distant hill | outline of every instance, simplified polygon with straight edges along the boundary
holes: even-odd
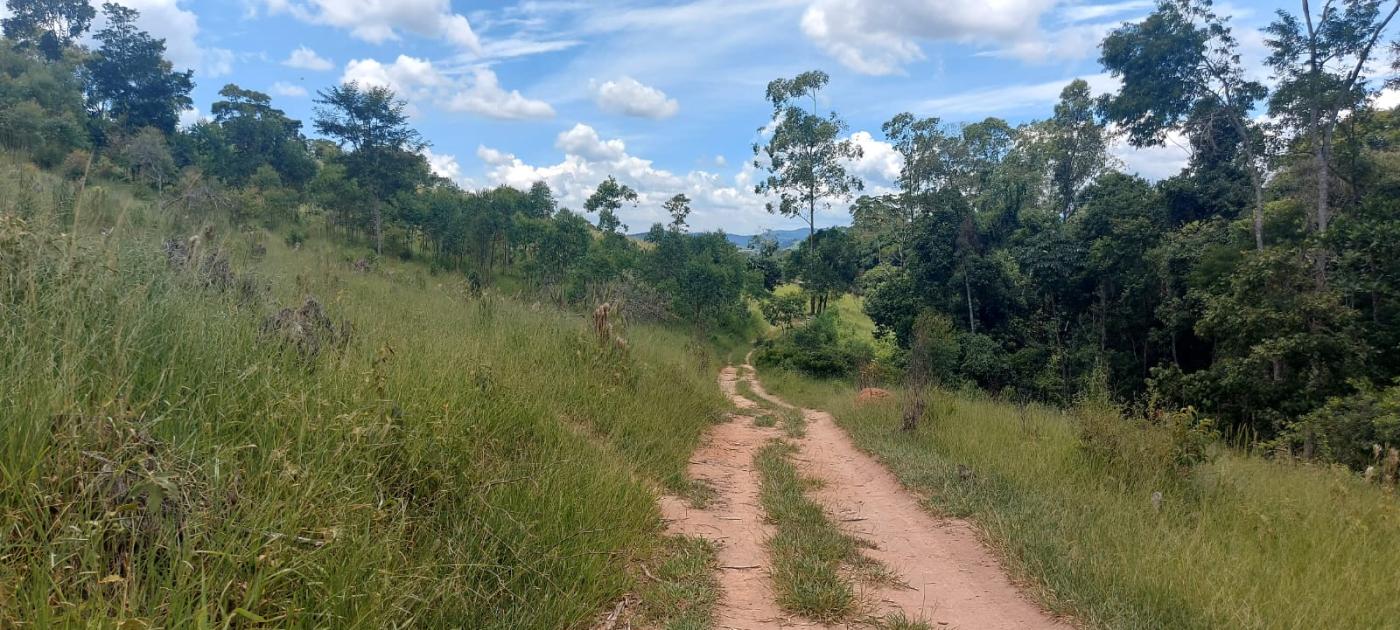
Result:
[[[808,228],[797,228],[795,229],[766,231],[762,234],[770,237],[777,241],[780,249],[787,249],[795,246],[808,237]],[[752,240],[757,235],[749,234],[725,234],[728,240],[741,249],[747,248]],[[629,234],[630,238],[641,240],[646,237],[646,233]]]

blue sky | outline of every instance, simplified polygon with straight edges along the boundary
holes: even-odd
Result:
[[[804,0],[692,1],[535,0],[484,2],[444,0],[119,0],[143,12],[143,27],[166,40],[176,65],[196,70],[196,109],[206,113],[221,86],[229,82],[271,93],[277,105],[310,124],[315,91],[347,79],[390,85],[409,101],[415,124],[432,143],[430,158],[436,170],[470,188],[545,180],[576,210],[600,180],[612,173],[644,194],[640,206],[620,213],[635,232],[661,218],[660,201],[680,192],[696,200],[692,227],[740,232],[798,226],[800,221],[769,215],[753,192],[752,144],[770,114],[762,95],[768,80],[820,67],[833,77],[824,105],[841,112],[867,156],[852,166],[875,192],[888,186],[900,163],[880,137],[880,124],[902,110],[960,123],[997,115],[1015,123],[1047,116],[1061,87],[1076,76],[1086,78],[1100,92],[1113,86],[1097,64],[1097,43],[1112,26],[1141,17],[1152,8],[1147,0]],[[1262,59],[1264,42],[1258,32],[1279,5],[1251,0],[1220,7],[1234,19],[1247,61]],[[1180,146],[1138,151],[1115,148],[1126,169],[1155,179],[1175,172],[1186,159]],[[848,221],[844,206],[822,213],[823,225]]]

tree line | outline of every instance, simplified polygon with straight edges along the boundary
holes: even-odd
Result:
[[[1395,81],[1400,45],[1389,39],[1400,1],[1343,0],[1279,11],[1266,30],[1267,69],[1245,67],[1230,22],[1207,0],[1161,0],[1145,19],[1118,27],[1102,41],[1100,62],[1121,86],[1097,97],[1082,79],[1066,85],[1049,118],[1016,126],[996,118],[961,125],[902,112],[883,125],[884,135],[904,159],[896,193],[854,199],[851,227],[817,232],[795,254],[807,260],[793,269],[818,294],[848,290],[863,294],[865,310],[903,352],[899,363],[931,370],[944,384],[973,383],[987,389],[1067,404],[1100,385],[1144,411],[1190,407],[1238,433],[1301,456],[1327,458],[1364,468],[1376,445],[1400,444],[1400,121],[1395,111],[1376,108],[1374,96]],[[777,130],[754,152],[770,176],[757,190],[781,195],[773,210],[806,219],[822,204],[847,203],[860,187],[840,166],[859,151],[843,139],[841,118],[815,109],[827,76],[817,71],[770,85]],[[1125,173],[1109,151],[1116,137],[1136,147],[1160,146],[1172,137],[1189,147],[1189,162],[1180,173],[1155,183]],[[1270,85],[1253,78],[1267,70]]]
[[[761,273],[722,235],[685,236],[691,201],[679,193],[665,203],[671,224],[653,226],[641,244],[627,237],[617,212],[639,201],[636,191],[608,176],[582,209],[599,217],[596,228],[585,215],[560,207],[551,189],[542,181],[522,191],[507,186],[472,192],[433,174],[423,153],[429,144],[409,122],[405,103],[388,88],[347,83],[318,91],[312,128],[318,137],[308,138],[301,123],[274,106],[269,95],[232,84],[223,87],[207,118],[180,129],[179,116],[192,105],[193,72],[176,70],[165,57],[165,42],[135,27],[137,12],[115,4],[103,4],[104,27],[92,34],[93,49],[80,45],[98,12],[85,0],[7,0],[12,15],[4,21],[4,45],[0,47],[0,144],[85,183],[89,176],[123,179],[151,186],[161,204],[195,217],[230,216],[236,223],[285,230],[293,243],[304,238],[306,221],[315,216],[343,241],[370,247],[375,255],[424,260],[436,270],[464,273],[477,287],[508,281],[564,303],[624,302],[624,312],[638,317],[683,320],[707,330],[743,329],[749,320],[745,298],[762,290]]]

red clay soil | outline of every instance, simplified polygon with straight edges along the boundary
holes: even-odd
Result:
[[[966,630],[1069,627],[1041,610],[1017,589],[967,521],[932,516],[883,466],[858,448],[825,411],[803,410],[808,423],[806,437],[796,441],[801,450],[795,459],[803,474],[823,482],[810,496],[825,506],[831,519],[851,534],[873,545],[865,553],[898,575],[899,586],[865,588],[862,593],[873,617],[901,611],[908,618],[926,621],[935,628],[961,628]],[[735,416],[729,422],[715,426],[691,463],[690,475],[713,485],[720,497],[704,510],[689,509],[682,500],[665,496],[660,506],[672,532],[703,537],[718,544],[722,595],[717,614],[717,628],[821,627],[784,614],[775,604],[764,542],[771,533],[759,502],[759,479],[753,456],[767,441],[781,435],[776,429],[755,428],[751,417]],[[730,366],[719,375],[720,386],[741,410],[757,406],[734,393],[740,373]],[[757,395],[779,406],[793,407],[763,390],[752,367],[745,364],[742,375]]]

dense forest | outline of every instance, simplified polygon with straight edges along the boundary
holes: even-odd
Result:
[[[904,161],[896,192],[871,196],[845,166],[860,154],[840,116],[818,106],[829,78],[819,70],[772,82],[764,96],[774,106],[753,150],[770,211],[803,220],[811,236],[791,251],[762,240],[741,251],[719,234],[687,234],[690,201],[681,190],[664,207],[674,220],[630,239],[618,211],[639,201],[635,190],[609,176],[578,211],[559,207],[548,185],[468,191],[432,174],[402,100],[386,88],[346,84],[320,90],[311,127],[277,109],[268,95],[229,84],[208,119],[180,129],[179,114],[191,104],[192,72],[171,67],[163,42],[136,28],[134,10],[106,3],[100,30],[89,32],[98,11],[84,1],[10,0],[0,55],[0,143],[82,185],[97,178],[136,182],[193,226],[215,216],[276,231],[295,244],[320,227],[365,250],[366,265],[387,256],[426,262],[437,273],[465,274],[473,286],[523,292],[590,310],[601,302],[623,303],[629,319],[684,322],[709,333],[746,331],[753,303],[773,324],[792,329],[760,354],[828,376],[900,378],[911,371],[948,386],[973,385],[1006,395],[1064,404],[1103,391],[1147,416],[1188,407],[1243,441],[1365,469],[1376,445],[1400,444],[1400,122],[1373,99],[1393,76],[1392,21],[1400,5],[1372,0],[1329,2],[1317,12],[1281,10],[1267,32],[1267,68],[1245,67],[1228,21],[1206,0],[1163,0],[1146,19],[1113,30],[1101,45],[1101,64],[1120,84],[1114,93],[1095,95],[1083,80],[1068,84],[1049,118],[1015,126],[996,118],[963,124],[904,112],[892,116],[882,130]],[[1188,142],[1191,162],[1180,174],[1154,183],[1122,172],[1108,151],[1115,136],[1146,148],[1170,139]],[[833,297],[855,292],[894,352],[877,352],[844,339],[823,314]],[[817,230],[817,210],[849,203],[851,226]],[[802,297],[774,290],[786,283],[802,287]]]

